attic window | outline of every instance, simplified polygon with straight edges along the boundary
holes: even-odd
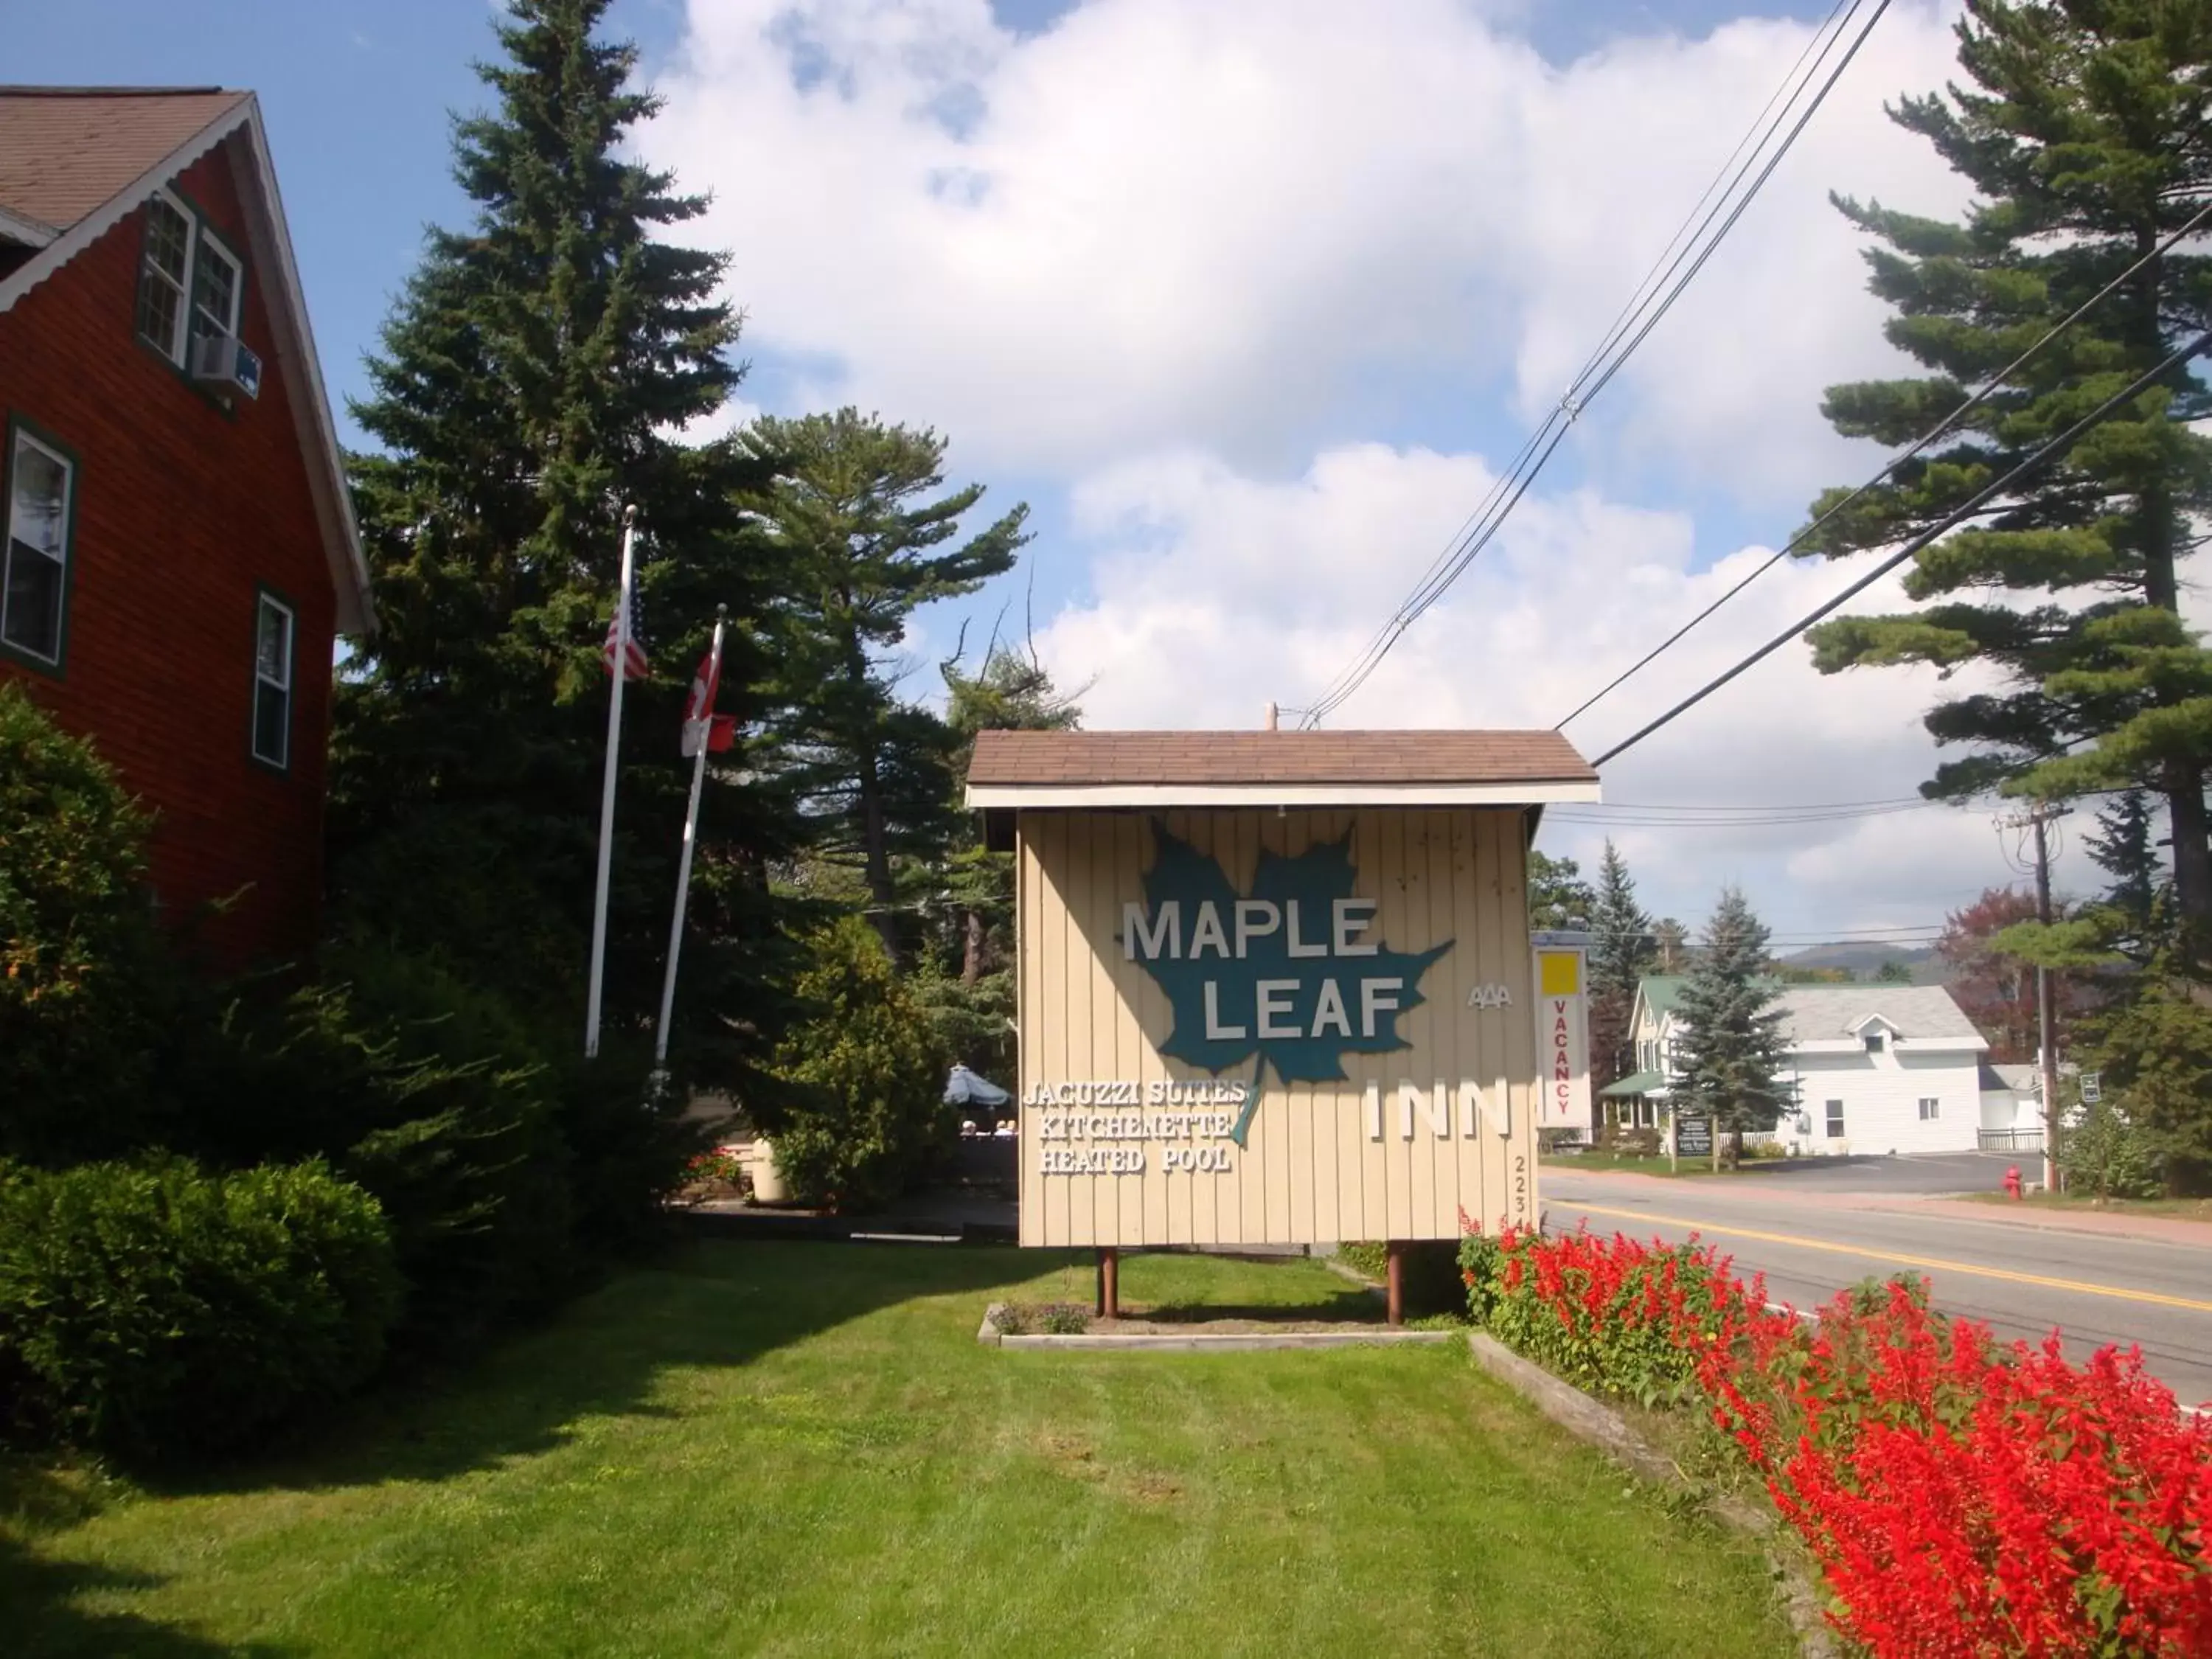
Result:
[[[1878,1030],[1869,1030],[1862,1034],[1865,1052],[1871,1054],[1883,1052],[1887,1045],[1887,1034]]]
[[[245,274],[242,263],[175,195],[159,191],[147,202],[136,311],[136,327],[142,338],[175,366],[190,368],[190,343],[204,338],[235,337],[239,334]]]
[[[158,192],[148,201],[137,305],[137,326],[140,335],[170,360],[181,363],[185,328],[185,303],[191,264],[192,230],[191,221],[172,198]]]
[[[238,332],[240,298],[243,285],[240,262],[204,232],[199,239],[194,276],[193,313],[190,328],[193,337],[234,337]]]

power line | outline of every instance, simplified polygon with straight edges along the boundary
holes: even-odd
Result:
[[[1588,404],[1618,373],[1703,268],[1795,143],[1887,9],[1890,0],[1877,0],[1865,23],[1747,186],[1743,183],[1844,35],[1866,0],[1838,0],[1838,4],[1705,191],[1565,393],[1528,438],[1510,467],[1387,623],[1310,706],[1298,712],[1302,728],[1316,727],[1365,683],[1407,629],[1439,600],[1493,538]]]
[[[1975,391],[1965,402],[1767,558],[1555,725],[1560,731],[1626,683],[1767,572],[1808,542],[1823,526],[1942,436],[2002,387],[2016,373],[2149,264],[2160,258],[2212,218],[2212,203],[2209,203],[2179,229],[2124,270]]]
[[[1914,538],[1844,590],[1667,711],[1597,757],[1593,765],[1601,766],[1651,735],[1730,682],[1961,523],[1974,514],[1984,503],[2009,489],[2069,447],[2080,437],[2172,370],[2212,347],[2212,330],[2207,330],[2172,353],[1999,477],[1977,492],[1931,528]]]
[[[1699,830],[1771,827],[1863,821],[1919,811],[1942,803],[1923,801],[1903,805],[1850,811],[1748,814],[1738,816],[1670,816],[1651,815],[1589,816],[1553,809],[1546,820],[1584,828],[1617,829],[1637,828],[1679,828]]]

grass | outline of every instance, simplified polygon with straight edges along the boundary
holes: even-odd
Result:
[[[2113,1213],[2172,1217],[2212,1222],[2212,1199],[2161,1198],[2147,1200],[2114,1199],[2100,1200],[2090,1194],[2067,1193],[2052,1194],[2037,1191],[2014,1201],[2002,1192],[1967,1194],[1972,1201],[2008,1205],[2016,1201],[2027,1206],[2065,1210],[2100,1210]]]
[[[1012,1352],[973,1340],[986,1301],[1087,1298],[1088,1264],[1009,1249],[727,1242],[698,1245],[658,1270],[630,1273],[452,1381],[385,1401],[308,1450],[212,1480],[139,1488],[82,1470],[15,1467],[0,1492],[0,1600],[14,1656],[561,1655],[1373,1654],[1783,1655],[1794,1650],[1757,1548],[1627,1480],[1474,1367],[1461,1346],[1236,1354]],[[1123,1261],[1125,1294],[1145,1302],[1311,1309],[1321,1317],[1372,1299],[1316,1264],[1138,1255]]]
[[[1544,1154],[1539,1157],[1541,1166],[1589,1171],[1622,1171],[1662,1177],[1684,1177],[1729,1172],[1713,1170],[1709,1157],[1683,1158],[1678,1169],[1669,1167],[1669,1160],[1663,1155],[1650,1158],[1605,1151],[1592,1151],[1574,1154]]]

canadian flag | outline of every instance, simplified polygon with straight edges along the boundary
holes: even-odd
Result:
[[[682,753],[688,757],[697,755],[702,735],[708,752],[724,752],[735,745],[736,718],[713,714],[713,708],[719,689],[719,665],[711,648],[701,659],[688,697],[683,728]]]

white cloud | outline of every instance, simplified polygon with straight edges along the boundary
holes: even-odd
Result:
[[[1075,502],[1093,551],[1093,594],[1062,611],[1041,634],[1040,647],[1062,684],[1091,683],[1085,715],[1095,726],[1257,726],[1267,698],[1319,686],[1364,642],[1386,597],[1403,592],[1493,478],[1478,459],[1363,445],[1327,451],[1300,479],[1266,483],[1185,454],[1126,465],[1085,484]],[[1404,637],[1335,726],[1547,726],[1771,552],[1754,546],[1693,573],[1692,524],[1682,514],[1626,507],[1587,492],[1530,498],[1443,602]],[[1882,669],[1824,680],[1796,641],[1605,769],[1607,799],[1625,803],[1813,804],[1911,798],[1935,759],[1918,719],[1936,687],[1932,671]],[[1891,817],[1762,828],[1622,828],[1615,835],[1655,906],[1694,918],[1722,881],[1740,881],[1788,932],[1933,921],[1986,884],[2009,879],[1986,815],[1930,807]],[[1584,751],[1595,754],[1793,623],[1839,585],[1835,569],[1785,562],[1571,730]],[[1546,828],[1546,847],[1592,861],[1605,831],[1573,811]],[[1869,607],[1901,602],[1893,584],[1879,584],[1865,596]]]
[[[1092,726],[1256,726],[1267,699],[1310,696],[1364,643],[1494,481],[1469,434],[1528,422],[1555,397],[1810,37],[1808,24],[1745,20],[1705,37],[1626,40],[1559,69],[1510,32],[1516,6],[1417,0],[1363,8],[1318,0],[1087,0],[1039,35],[999,29],[985,0],[690,0],[687,42],[659,82],[669,108],[642,136],[652,158],[716,198],[699,240],[733,250],[731,294],[749,311],[748,339],[813,406],[848,401],[952,434],[961,475],[1013,473],[1068,489],[1073,542],[1034,551],[1065,566],[1047,592],[1076,591],[1038,640],[1064,684],[1084,684]],[[1591,486],[1537,493],[1448,599],[1405,637],[1339,725],[1547,725],[1763,557],[1748,547],[1701,571],[1692,504],[1728,501],[1784,530],[1816,486],[1866,472],[1877,458],[1828,434],[1817,410],[1824,385],[1893,368],[1854,233],[1826,201],[1828,188],[1936,213],[1960,204],[1960,184],[1880,105],[1953,76],[1952,0],[1900,0],[1733,236],[1570,441]],[[1920,725],[1933,676],[1899,669],[1822,681],[1797,642],[1607,770],[1607,794],[1622,801],[1827,802],[1911,795],[1934,761]],[[2008,875],[1984,817],[1936,811],[1786,829],[1621,831],[1652,906],[1693,919],[1735,878],[1787,930],[1929,921]],[[1573,732],[1592,753],[1834,591],[1836,571],[1785,565]],[[1546,845],[1591,859],[1600,832],[1559,822]],[[1423,434],[1429,447],[1357,441],[1379,431]]]
[[[1067,471],[1179,443],[1276,465],[1341,426],[1346,407],[1389,408],[1395,386],[1468,401],[1486,386],[1510,386],[1523,416],[1551,401],[1806,43],[1808,25],[1745,21],[1694,42],[1666,36],[1621,43],[1559,70],[1481,12],[1450,0],[1349,8],[1328,0],[1089,0],[1044,33],[1021,39],[994,26],[983,0],[691,0],[688,42],[660,83],[670,107],[642,136],[654,155],[717,198],[704,239],[735,251],[732,287],[752,313],[754,340],[820,368],[818,392],[945,428],[983,465]],[[1820,385],[1886,360],[1850,229],[1824,200],[1830,185],[1942,210],[1960,197],[1939,161],[1880,112],[1883,96],[1941,82],[1952,46],[1936,9],[1895,5],[1790,159],[1609,400],[1601,426],[1633,456],[1681,465],[1762,501],[1802,498],[1832,452],[1814,405]]]

